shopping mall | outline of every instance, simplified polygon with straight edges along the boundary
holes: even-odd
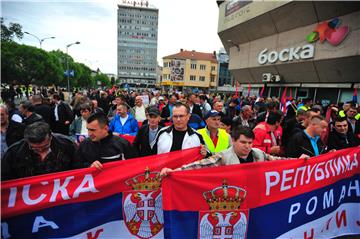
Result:
[[[281,96],[286,86],[288,97],[290,94],[295,97],[311,97],[325,104],[348,101],[352,99],[354,87],[360,88],[360,2],[324,1],[247,1],[233,0],[231,1],[217,1],[219,9],[218,34],[229,55],[229,69],[237,81],[241,84],[243,91],[247,91],[247,86],[251,85],[251,92],[257,94],[265,83],[265,96]]]

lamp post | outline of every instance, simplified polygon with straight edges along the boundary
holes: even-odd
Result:
[[[50,39],[55,39],[55,37],[48,37],[40,39],[40,38],[35,35],[28,32],[23,32],[26,34],[30,35],[34,37],[39,41],[40,49],[42,49],[42,44],[45,40]]]
[[[70,102],[70,81],[69,76],[70,78],[69,69],[68,54],[68,48],[73,45],[77,44],[81,44],[80,43],[78,40],[77,42],[66,45],[66,64],[67,82],[68,86],[67,89],[68,87],[69,100]]]

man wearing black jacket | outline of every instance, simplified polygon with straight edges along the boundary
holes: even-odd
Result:
[[[349,129],[349,125],[346,117],[338,117],[335,121],[333,131],[330,132],[328,140],[328,150],[334,149],[338,150],[346,148],[358,146],[360,143],[353,132]]]
[[[310,157],[317,156],[326,152],[326,147],[320,138],[321,134],[327,129],[328,124],[323,117],[318,115],[314,115],[309,119],[309,123],[306,129],[301,132],[297,133],[291,137],[286,148],[286,156],[289,157],[298,158],[304,154]]]
[[[154,140],[156,136],[158,131],[162,128],[159,124],[161,119],[160,116],[160,112],[158,108],[154,106],[147,108],[146,117],[147,115],[147,121],[148,123],[142,126],[139,130],[133,143],[133,145],[137,150],[139,154],[139,156],[145,156],[157,154],[155,149],[151,149],[150,143]]]
[[[85,139],[80,145],[77,153],[77,157],[78,161],[76,165],[77,168],[90,167],[95,167],[99,169],[103,169],[103,163],[104,163],[133,158],[137,156],[136,152],[128,141],[118,136],[113,135],[109,130],[107,116],[103,113],[96,113],[91,115],[87,120],[87,126],[89,138]]]
[[[54,106],[53,110],[53,114],[54,122],[52,126],[52,128],[53,132],[62,134],[67,135],[69,135],[69,128],[71,123],[74,119],[74,114],[69,105],[63,102],[58,94],[54,94],[53,97]]]

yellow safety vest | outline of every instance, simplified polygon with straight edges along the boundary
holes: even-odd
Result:
[[[341,117],[346,117],[346,115],[344,111],[345,110],[340,110],[342,111],[339,111],[338,115]]]
[[[360,120],[360,113],[359,113],[355,115],[355,118],[357,121]]]
[[[196,131],[201,134],[207,146],[211,153],[218,152],[222,151],[228,148],[230,144],[229,140],[229,136],[227,132],[223,129],[218,129],[218,139],[216,147],[216,149],[213,142],[207,132],[207,130],[206,128],[202,128],[204,129],[200,129]]]

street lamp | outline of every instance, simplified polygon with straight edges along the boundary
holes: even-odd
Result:
[[[68,89],[69,99],[70,102],[70,81],[69,76],[70,78],[69,69],[68,54],[68,48],[73,45],[77,44],[81,44],[80,43],[78,40],[77,42],[66,45],[66,65],[67,71],[66,69],[67,77]]]
[[[42,44],[45,40],[50,39],[55,39],[55,37],[48,37],[40,39],[40,38],[35,35],[28,32],[23,32],[26,34],[30,35],[34,37],[39,41],[40,49],[42,49]]]

